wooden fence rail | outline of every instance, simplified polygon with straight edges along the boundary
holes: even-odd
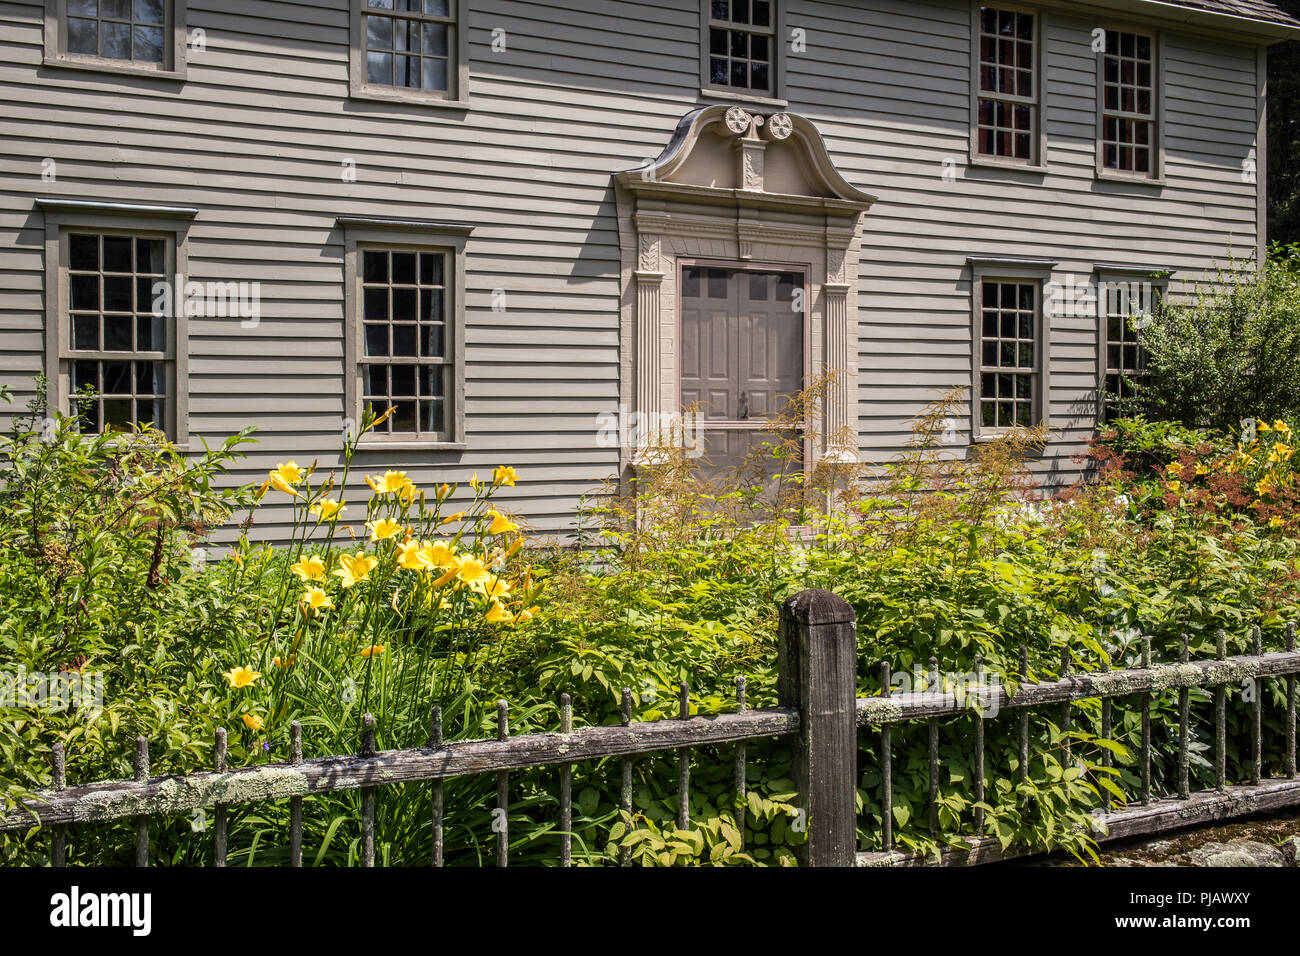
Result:
[[[889,665],[882,667],[882,695],[857,698],[858,653],[854,612],[847,602],[829,592],[813,590],[793,596],[782,607],[778,653],[778,707],[749,709],[743,677],[737,684],[735,713],[689,717],[690,687],[681,684],[678,718],[646,722],[631,721],[631,690],[623,690],[621,725],[573,728],[570,699],[561,698],[559,732],[510,736],[508,704],[500,701],[496,739],[444,742],[440,710],[434,708],[428,746],[376,752],[374,719],[365,715],[358,754],[302,759],[302,727],[291,725],[289,762],[227,770],[225,730],[217,731],[213,771],[151,778],[147,740],[138,739],[134,779],[67,786],[63,745],[52,747],[53,786],[0,820],[0,832],[49,827],[52,863],[64,866],[76,825],[115,820],[134,821],[136,865],[148,865],[150,817],[214,809],[213,864],[226,865],[229,807],[269,800],[290,800],[290,864],[302,865],[302,799],[342,791],[361,791],[361,864],[374,865],[375,789],[396,784],[428,784],[432,827],[431,862],[443,865],[444,780],[471,775],[496,775],[496,864],[508,865],[510,773],[527,768],[556,767],[559,784],[558,858],[563,867],[572,864],[572,770],[574,763],[619,758],[621,775],[620,810],[631,818],[635,757],[675,751],[678,758],[678,827],[689,827],[690,752],[705,745],[733,745],[735,794],[744,798],[748,740],[789,738],[799,814],[808,839],[795,849],[801,864],[816,866],[895,865],[922,861],[893,849],[891,727],[918,719],[929,723],[930,830],[937,833],[939,719],[969,716],[976,763],[974,799],[984,799],[985,714],[995,707],[1017,711],[1021,774],[1027,764],[1030,709],[1059,705],[1059,724],[1068,727],[1072,702],[1101,697],[1103,736],[1110,734],[1113,700],[1135,696],[1142,711],[1141,806],[1097,814],[1096,838],[1109,839],[1300,803],[1295,757],[1297,652],[1294,625],[1288,630],[1286,650],[1264,653],[1256,632],[1255,654],[1227,658],[1221,634],[1218,660],[1190,662],[1184,648],[1178,663],[1153,664],[1148,641],[1140,668],[1088,673],[1072,673],[1067,651],[1057,681],[1031,682],[1023,649],[1016,690],[979,684],[969,695],[933,691],[891,695]],[[1287,679],[1286,779],[1261,779],[1261,692],[1255,694],[1252,740],[1254,771],[1249,785],[1227,785],[1224,696],[1228,685],[1252,680],[1259,692],[1266,677]],[[1178,690],[1181,716],[1179,798],[1151,801],[1150,709],[1157,694]],[[882,852],[858,853],[856,799],[860,731],[877,726],[882,777]],[[1188,792],[1188,689],[1213,688],[1216,694],[1216,789],[1198,794]],[[944,864],[969,864],[1003,857],[999,842],[982,837],[983,813],[975,812],[975,836],[942,856]],[[737,810],[738,829],[744,834],[744,810]]]

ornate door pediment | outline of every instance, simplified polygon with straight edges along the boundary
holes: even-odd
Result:
[[[738,107],[716,105],[694,110],[683,117],[660,156],[647,165],[615,174],[622,258],[622,297],[620,398],[623,409],[639,413],[639,421],[673,421],[679,412],[679,260],[786,266],[806,274],[809,296],[804,306],[810,382],[834,369],[835,385],[827,390],[815,459],[848,464],[857,461],[856,394],[856,304],[861,222],[876,198],[851,186],[835,168],[819,132],[809,119],[792,113],[757,114]]]

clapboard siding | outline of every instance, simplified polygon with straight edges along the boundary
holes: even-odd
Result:
[[[699,103],[697,2],[469,0],[470,109],[458,111],[348,99],[348,12],[345,0],[191,0],[188,23],[206,33],[206,50],[192,54],[184,84],[43,67],[43,3],[4,1],[0,5],[0,376],[24,403],[43,360],[42,196],[194,205],[201,210],[187,244],[191,278],[262,282],[261,317],[255,329],[221,319],[191,319],[188,366],[190,433],[215,441],[249,424],[262,430],[234,480],[251,481],[287,457],[338,470],[343,407],[342,215],[412,216],[474,224],[466,255],[466,452],[364,451],[356,472],[402,466],[420,483],[461,480],[508,462],[527,479],[504,497],[535,529],[563,531],[578,503],[618,469],[618,450],[596,446],[597,417],[617,412],[619,397],[619,238],[610,176],[659,154],[681,115]],[[1048,171],[1039,175],[968,166],[970,7],[962,0],[791,0],[786,23],[806,31],[808,51],[787,56],[788,108],[815,121],[846,179],[881,198],[866,219],[859,282],[859,421],[866,460],[887,459],[906,445],[906,422],[940,389],[971,382],[969,254],[1058,258],[1057,278],[1090,276],[1094,262],[1124,261],[1174,267],[1185,280],[1256,244],[1256,187],[1240,175],[1257,136],[1255,50],[1172,34],[1165,41],[1167,185],[1163,189],[1095,181],[1095,61],[1087,49],[1092,20],[1049,14],[1045,108]],[[1096,377],[1095,329],[1088,320],[1057,318],[1051,328],[1051,421],[1062,437],[1042,463],[1044,474],[1061,481],[1090,431],[1083,408]],[[256,534],[277,539],[285,515],[272,511],[259,518]],[[57,182],[40,179],[46,158],[57,162]],[[505,30],[506,51],[491,50],[492,30]],[[358,182],[343,182],[343,161],[356,163]]]

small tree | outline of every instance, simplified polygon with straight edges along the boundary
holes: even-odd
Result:
[[[1120,412],[1153,420],[1177,421],[1188,427],[1235,429],[1244,417],[1278,418],[1300,414],[1300,246],[1274,246],[1265,267],[1219,270],[1212,282],[1198,287],[1189,300],[1164,302],[1150,317],[1140,317],[1135,327],[1146,356],[1146,374],[1132,382],[1134,395],[1117,402]]]

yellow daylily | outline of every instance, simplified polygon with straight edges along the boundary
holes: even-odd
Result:
[[[1180,462],[1175,461],[1168,464],[1166,468],[1166,472],[1171,475],[1180,473],[1183,467]]]
[[[481,583],[474,586],[474,590],[490,598],[496,599],[508,595],[511,589],[509,583],[503,579],[498,578],[488,583]]]
[[[1270,519],[1269,524],[1270,527],[1279,528],[1285,526],[1285,521],[1281,516],[1276,516]]]
[[[1274,485],[1270,477],[1266,477],[1255,484],[1255,490],[1259,496],[1263,496],[1267,495],[1274,489]]]
[[[300,600],[300,606],[305,614],[314,615],[323,610],[333,608],[332,602],[324,590],[316,587],[308,587]]]
[[[491,523],[488,529],[488,534],[493,535],[509,533],[518,530],[518,526],[494,509],[487,512],[487,516],[491,518]]]
[[[340,578],[344,589],[349,588],[356,584],[368,579],[369,574],[377,564],[378,560],[372,556],[359,553],[357,555],[341,554],[339,560],[341,566],[332,573]]]
[[[515,539],[505,551],[505,557],[508,558],[512,556],[522,548],[525,542],[523,536]]]
[[[507,466],[502,466],[495,469],[493,473],[493,482],[497,485],[514,486],[519,476],[513,467]]]
[[[404,531],[403,526],[395,521],[386,518],[367,523],[366,527],[371,533],[371,540],[378,542],[396,536]]]
[[[432,566],[423,550],[422,546],[419,541],[412,540],[403,542],[398,545],[399,552],[397,559],[398,565],[407,570],[424,571],[430,570]]]
[[[452,489],[449,484],[444,483],[438,487],[436,494],[437,500],[441,501],[450,495]]]
[[[1176,494],[1180,493],[1182,486],[1181,481],[1170,481],[1167,486],[1169,491]]]
[[[302,480],[305,473],[294,460],[283,463],[279,463],[276,468],[269,473],[268,483],[276,489],[293,496],[297,497],[299,493],[296,487]]]
[[[446,542],[438,541],[434,542],[424,541],[421,550],[424,557],[431,566],[442,568],[454,567],[457,562],[457,556],[453,547]]]
[[[310,507],[309,511],[317,517],[318,521],[330,521],[341,515],[345,508],[344,504],[332,498],[325,498]]]
[[[358,652],[358,656],[367,658],[385,653],[385,645],[379,644],[381,645],[373,645]]]
[[[249,730],[255,732],[264,729],[264,722],[262,718],[255,714],[246,714],[242,716],[242,721]]]
[[[530,620],[540,612],[540,608],[536,606],[528,609],[522,609],[514,616],[517,622],[527,621]]]
[[[296,662],[296,655],[291,655],[285,660],[278,656],[274,657],[272,661],[273,666],[282,669],[292,667]]]
[[[414,492],[413,486],[406,476],[406,472],[388,471],[382,476],[367,477],[367,483],[377,495],[394,494],[406,497]]]
[[[467,555],[460,558],[458,562],[456,577],[464,584],[473,587],[492,578],[491,574],[481,560],[471,555]]]
[[[325,563],[319,556],[311,555],[292,565],[291,569],[302,581],[325,581]]]
[[[500,602],[494,599],[491,604],[485,616],[484,620],[488,623],[513,623],[514,617],[503,606]]]
[[[465,517],[465,512],[457,512],[442,519],[441,520],[440,525],[446,525],[461,520]]]
[[[1279,419],[1274,422],[1273,427],[1274,430],[1288,435],[1292,435],[1292,429],[1284,420]]]
[[[249,686],[262,676],[259,672],[255,672],[251,666],[234,667],[222,675],[228,680],[231,688],[238,689]]]

